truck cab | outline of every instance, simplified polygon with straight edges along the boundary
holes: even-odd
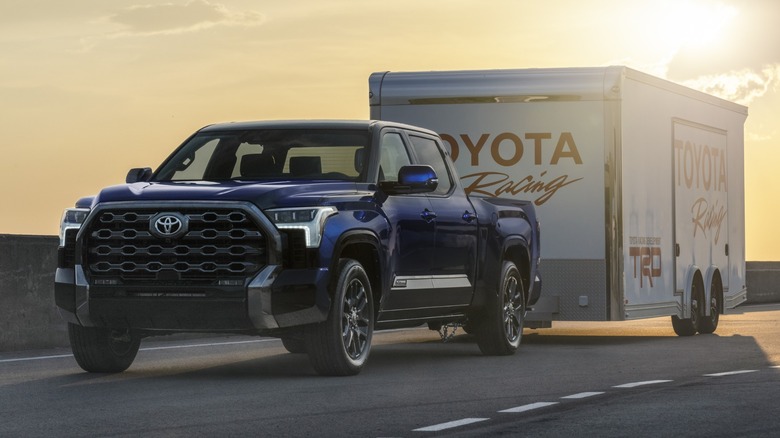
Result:
[[[439,136],[431,131],[400,123],[367,121],[289,121],[232,123],[207,126],[189,137],[158,169],[131,169],[124,184],[104,189],[96,196],[82,199],[63,215],[59,264],[55,281],[56,302],[68,324],[74,356],[86,371],[121,371],[130,366],[142,337],[179,332],[239,333],[279,337],[290,352],[307,352],[315,369],[322,374],[357,374],[369,356],[373,329],[467,323],[475,325],[482,350],[491,354],[511,354],[518,348],[526,306],[538,297],[541,284],[536,272],[539,256],[538,226],[532,205],[467,197]]]

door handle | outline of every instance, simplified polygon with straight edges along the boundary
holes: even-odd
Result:
[[[436,213],[426,208],[420,215],[422,219],[429,223],[434,220],[437,216]]]
[[[468,223],[474,222],[473,221],[478,218],[477,217],[476,214],[468,211],[465,211],[462,216],[462,219]]]

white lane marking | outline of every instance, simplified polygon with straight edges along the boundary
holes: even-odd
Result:
[[[674,380],[653,380],[649,381],[645,381],[628,383],[620,385],[613,386],[613,388],[631,388],[648,385],[649,385],[672,382]]]
[[[770,366],[770,368],[780,369],[780,365],[773,365],[775,366]]]
[[[717,377],[728,376],[756,372],[759,370],[736,370],[738,371],[723,372],[721,373],[705,374],[702,376],[709,377]]]
[[[606,393],[602,392],[583,392],[581,393],[575,394],[567,396],[561,397],[563,399],[581,399],[604,394]]]
[[[501,413],[519,413],[541,408],[554,405],[559,404],[559,402],[537,402],[512,408],[504,410],[498,411]]]
[[[42,360],[49,359],[64,358],[74,356],[71,354],[65,354],[63,355],[56,355],[46,356],[30,357],[22,358],[6,359],[0,360],[0,363],[20,362],[25,361]]]
[[[153,347],[140,348],[139,351],[148,351],[172,349],[179,349],[204,347],[230,345],[234,345],[252,343],[257,343],[278,341],[278,339],[272,338],[270,339],[249,340],[243,341],[234,341],[214,343],[187,344],[185,345],[172,345]],[[59,355],[39,356],[18,358],[6,359],[0,359],[0,363],[22,362],[27,361],[53,359],[73,357],[72,353]]]
[[[471,424],[475,423],[489,420],[489,418],[467,418],[463,419],[439,424],[421,428],[415,429],[412,431],[419,432],[435,432]]]

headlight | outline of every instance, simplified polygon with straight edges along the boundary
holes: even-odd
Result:
[[[324,223],[328,217],[337,213],[336,208],[329,206],[322,206],[318,207],[309,207],[293,208],[273,209],[265,210],[265,213],[278,229],[296,229],[303,230],[305,234],[306,246],[309,248],[316,248],[320,245]]]
[[[60,228],[60,246],[65,247],[66,231],[73,229],[78,230],[86,218],[89,212],[89,209],[79,208],[71,208],[65,210],[62,217]]]

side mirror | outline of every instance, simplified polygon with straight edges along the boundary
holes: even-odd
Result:
[[[129,171],[126,177],[126,183],[131,184],[131,183],[148,181],[151,177],[153,173],[151,168],[146,167],[144,168],[134,168]]]
[[[433,192],[438,185],[438,178],[433,168],[428,165],[412,165],[408,166],[404,166],[399,170],[398,177],[398,181],[384,181],[379,183],[380,189],[389,195],[408,194],[426,193]]]

